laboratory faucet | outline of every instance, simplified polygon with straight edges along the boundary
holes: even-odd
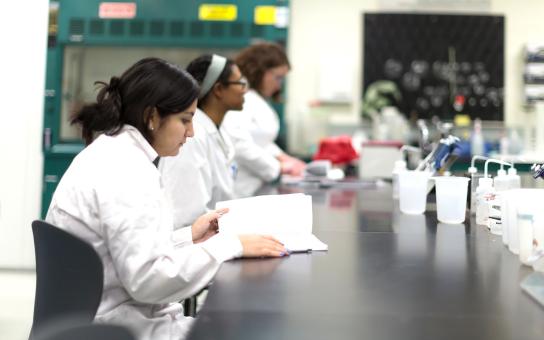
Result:
[[[433,116],[431,121],[433,124],[436,130],[436,140],[438,140],[441,138],[445,138],[450,135],[452,134],[452,130],[454,126],[451,122],[442,122],[438,116]]]
[[[417,125],[419,132],[419,146],[422,150],[422,154],[425,155],[431,148],[431,142],[430,137],[429,130],[424,119],[418,119],[417,121]]]
[[[532,177],[533,176],[534,179],[543,178],[544,178],[544,164],[534,164],[531,166],[531,170],[533,171]]]
[[[434,173],[442,174],[450,168],[453,163],[459,157],[453,151],[458,148],[460,140],[457,136],[450,135],[441,139],[427,156],[418,166],[415,170],[424,171],[430,171]]]

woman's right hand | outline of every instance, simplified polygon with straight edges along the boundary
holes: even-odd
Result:
[[[277,158],[280,162],[281,169],[281,173],[283,174],[295,176],[302,176],[305,168],[306,167],[306,163],[294,157],[290,156],[286,154],[280,154]]]
[[[288,255],[288,251],[283,244],[272,236],[256,235],[239,235],[239,238],[242,244],[243,250],[243,257],[280,257]]]

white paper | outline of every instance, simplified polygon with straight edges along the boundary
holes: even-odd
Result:
[[[217,202],[216,209],[229,208],[229,212],[222,216],[219,220],[219,231],[223,233],[272,235],[282,242],[290,251],[319,250],[327,250],[328,246],[312,234],[312,201],[311,196],[300,193],[283,195],[265,195],[227,201]]]

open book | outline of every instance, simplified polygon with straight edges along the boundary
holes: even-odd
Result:
[[[298,193],[283,195],[265,195],[233,200],[217,202],[216,209],[228,207],[230,211],[219,219],[219,231],[223,233],[272,235],[282,242],[291,251],[296,252],[313,250],[314,251],[326,251],[329,247],[312,234],[312,198],[308,195]]]

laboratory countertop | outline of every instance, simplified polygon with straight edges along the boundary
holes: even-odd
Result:
[[[457,225],[438,224],[433,203],[428,203],[427,214],[418,216],[401,214],[388,186],[355,190],[278,188],[278,193],[301,191],[313,196],[314,234],[330,246],[328,251],[294,255],[278,259],[242,259],[224,263],[210,288],[208,297],[196,320],[188,339],[415,339],[516,339],[544,339],[544,308],[520,290],[519,282],[533,271],[529,268],[522,266],[517,258],[504,247],[500,238],[469,222]]]

